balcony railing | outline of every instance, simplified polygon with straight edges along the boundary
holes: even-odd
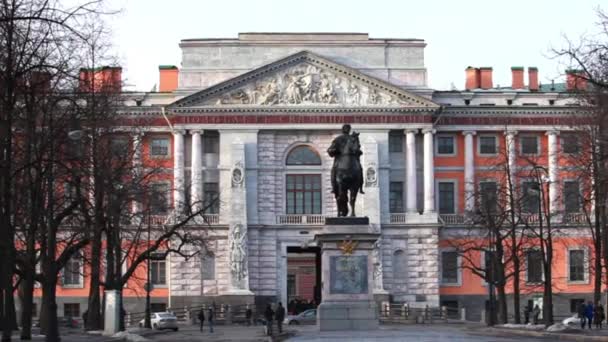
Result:
[[[462,225],[466,223],[467,222],[466,217],[464,214],[440,214],[439,216],[442,223],[446,225]]]
[[[203,223],[214,225],[219,224],[219,214],[203,214]]]
[[[325,224],[325,215],[277,215],[276,220],[277,224],[292,225],[321,225]]]
[[[397,224],[401,224],[406,223],[406,214],[404,213],[391,213],[390,216],[390,223]]]
[[[567,213],[563,215],[563,223],[570,224],[586,224],[588,223],[586,214],[584,213]]]

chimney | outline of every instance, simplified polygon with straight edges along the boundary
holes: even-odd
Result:
[[[481,67],[480,69],[479,67],[480,77],[480,88],[483,89],[489,89],[493,88],[492,73],[492,67]]]
[[[512,78],[512,89],[516,90],[523,89],[524,89],[524,68],[519,66],[513,66],[512,68],[511,66]]]
[[[122,87],[122,67],[114,67],[106,66],[104,67],[90,69],[84,68],[80,68],[79,83],[79,90],[82,92],[120,92]]]
[[[179,70],[176,66],[170,65],[159,65],[159,74],[160,78],[159,85],[159,92],[172,92],[176,90],[178,86],[178,80]]]
[[[528,67],[528,87],[529,91],[535,92],[539,90],[538,75],[538,68],[534,67]]]
[[[585,74],[582,70],[576,69],[567,69],[566,72],[567,77],[566,81],[567,91],[582,91],[586,90],[587,86],[587,79],[585,78]]]
[[[479,69],[470,66],[465,69],[466,78],[465,83],[465,89],[467,90],[476,89],[480,87],[480,76]]]

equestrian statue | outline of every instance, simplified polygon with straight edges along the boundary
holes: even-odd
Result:
[[[330,157],[334,158],[334,162],[331,171],[331,181],[332,191],[335,197],[338,210],[338,217],[343,217],[348,216],[349,212],[348,206],[350,203],[350,216],[356,216],[355,211],[355,204],[358,193],[364,194],[363,189],[363,174],[360,159],[362,153],[359,138],[359,133],[356,132],[350,133],[351,125],[345,124],[342,128],[342,134],[334,139],[327,151]]]

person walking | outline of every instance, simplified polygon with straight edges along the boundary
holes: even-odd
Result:
[[[205,317],[204,313],[204,309],[202,307],[198,313],[198,317],[200,328],[200,332],[203,332]]]
[[[252,312],[251,308],[248,307],[246,310],[245,314],[246,316],[247,326],[251,326]]]
[[[532,310],[532,309],[529,304],[524,308],[524,318],[525,320],[524,324],[529,324],[530,320],[530,314]]]
[[[532,313],[533,315],[533,324],[536,325],[537,325],[539,320],[539,316],[541,312],[540,308],[537,303],[537,305],[535,305]]]
[[[584,329],[586,324],[586,306],[584,302],[583,302],[579,305],[578,312],[578,318],[580,319],[581,329]]]
[[[209,325],[209,332],[212,333],[213,333],[214,314],[214,310],[212,306],[208,309],[208,317],[207,317]]]
[[[279,302],[277,307],[275,316],[276,318],[278,329],[279,333],[282,333],[282,325],[285,318],[285,308],[283,307],[281,302]]]
[[[591,301],[589,301],[586,307],[585,311],[585,315],[587,322],[589,330],[590,329],[592,328],[592,325],[594,313],[594,307]]]
[[[264,313],[264,315],[266,322],[267,334],[268,336],[272,336],[272,328],[273,322],[274,312],[271,307],[270,303],[268,303]]]
[[[594,312],[594,321],[596,329],[602,329],[602,322],[605,318],[604,308],[603,307],[600,302],[598,302],[595,307]]]

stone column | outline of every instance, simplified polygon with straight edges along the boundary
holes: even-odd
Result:
[[[142,135],[140,132],[136,132],[133,136],[132,142],[133,154],[133,174],[136,179],[141,176],[142,168],[143,164],[142,160]],[[135,199],[132,203],[132,212],[135,218],[137,215],[141,210],[141,203]]]
[[[418,210],[417,205],[417,189],[416,160],[416,146],[415,139],[417,130],[405,130],[406,142],[406,192],[406,211],[409,213],[417,213]]]
[[[434,173],[434,146],[433,146],[435,130],[431,129],[423,129],[424,139],[424,213],[426,214],[435,212],[435,191],[434,184],[435,180]]]
[[[465,137],[465,148],[464,155],[465,159],[464,170],[464,175],[465,203],[465,212],[469,213],[473,212],[475,205],[475,184],[474,173],[475,175],[474,166],[474,143],[473,141],[475,133],[474,131],[466,131],[462,133]]]
[[[185,130],[175,130],[173,133],[173,148],[174,170],[173,195],[175,215],[183,214],[183,209],[185,200],[184,177],[185,179],[184,158],[184,138]]]
[[[558,173],[558,150],[557,141],[559,133],[558,131],[547,131],[546,134],[548,138],[548,166],[549,188],[549,212],[553,215],[557,214],[558,210]]]
[[[371,134],[361,133],[364,137],[363,146],[363,158],[362,162],[364,181],[365,194],[359,202],[363,204],[364,210],[357,214],[369,217],[370,224],[375,230],[379,231],[381,222],[381,205],[379,186],[379,148],[378,143]]]
[[[511,180],[512,184],[512,188],[515,189],[516,187],[515,181],[516,169],[516,147],[517,145],[515,137],[517,133],[516,131],[506,131],[505,134],[505,140],[507,155],[507,161],[509,169],[509,176]],[[511,188],[507,188],[507,193],[511,198]],[[510,203],[511,202],[507,201],[507,208],[510,208]],[[506,186],[509,186],[507,182]],[[515,197],[514,193],[512,197]]]
[[[192,163],[191,168],[191,202],[193,206],[193,211],[197,211],[203,209],[203,191],[202,148],[202,138],[201,140],[202,131],[198,130],[192,131],[192,154],[191,159]]]

